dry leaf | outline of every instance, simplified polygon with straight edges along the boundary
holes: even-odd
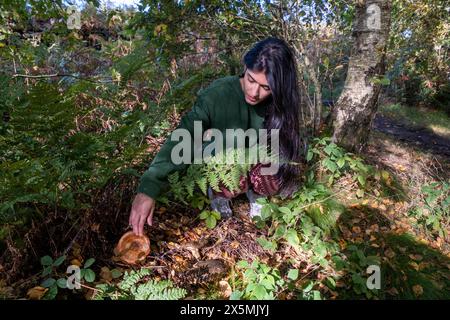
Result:
[[[423,289],[421,285],[414,285],[412,289],[413,289],[414,294],[417,296],[419,296],[423,294]]]
[[[385,256],[387,256],[389,258],[393,258],[395,256],[395,252],[393,250],[389,249],[388,249],[384,252]]]
[[[227,281],[223,280],[219,282],[219,286],[221,294],[223,298],[228,298],[231,296],[232,290],[231,286],[230,285]]]
[[[108,267],[102,267],[101,269],[100,276],[103,280],[108,281],[112,281],[112,278],[113,280],[112,274]]]
[[[233,249],[237,249],[240,245],[241,244],[237,241],[233,241],[230,245]]]
[[[358,226],[354,226],[353,228],[352,226],[352,231],[357,234],[361,233],[361,228]]]
[[[417,261],[421,261],[423,258],[424,257],[418,254],[410,254],[409,257],[413,260]]]
[[[79,267],[83,266],[82,265],[82,264],[78,259],[74,259],[70,261],[71,265],[75,265]]]
[[[409,264],[414,269],[417,271],[419,271],[420,267],[419,266],[416,262],[412,261],[410,261]]]
[[[156,211],[159,213],[163,213],[167,211],[167,208],[163,207],[160,208]]]
[[[399,293],[397,289],[396,288],[392,288],[386,291],[391,295],[398,295]]]
[[[45,294],[48,290],[48,288],[45,288],[40,286],[36,286],[36,287],[29,289],[27,293],[28,298],[32,300],[40,300]]]

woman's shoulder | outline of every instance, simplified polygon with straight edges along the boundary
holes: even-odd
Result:
[[[199,90],[198,95],[200,97],[207,100],[213,100],[226,98],[230,99],[233,95],[237,95],[238,93],[236,90],[236,84],[239,80],[238,81],[238,76],[225,76],[215,80],[206,87],[206,88]]]

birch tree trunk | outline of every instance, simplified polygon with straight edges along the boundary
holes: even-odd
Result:
[[[346,80],[343,91],[336,104],[333,116],[334,142],[350,151],[361,152],[366,145],[370,131],[371,123],[377,110],[378,97],[381,87],[380,81],[385,71],[385,52],[390,29],[391,17],[391,0],[357,0],[355,6],[356,12],[353,34],[353,45]]]

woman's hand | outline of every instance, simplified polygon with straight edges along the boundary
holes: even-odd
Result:
[[[133,201],[130,215],[129,220],[129,224],[133,227],[133,231],[135,234],[140,236],[143,235],[144,226],[146,221],[152,227],[152,222],[153,214],[155,207],[155,200],[147,195],[142,193],[138,193]]]

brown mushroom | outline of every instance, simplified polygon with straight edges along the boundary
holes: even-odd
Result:
[[[133,231],[129,231],[122,236],[114,250],[114,254],[120,258],[124,262],[130,264],[136,264],[142,261],[147,257],[150,252],[150,241],[148,237],[144,235],[140,236],[136,235]]]

